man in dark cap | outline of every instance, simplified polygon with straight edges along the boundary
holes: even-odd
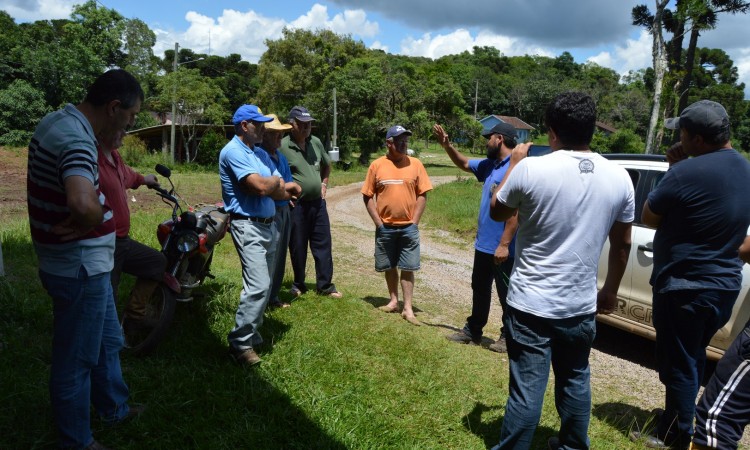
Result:
[[[487,323],[491,304],[491,287],[494,280],[504,315],[506,308],[505,304],[509,281],[514,259],[514,238],[517,227],[517,220],[515,216],[504,222],[497,222],[491,219],[489,212],[492,194],[505,175],[512,150],[516,145],[516,130],[512,125],[501,122],[482,133],[487,140],[487,159],[469,159],[460,153],[451,145],[448,135],[440,125],[434,124],[433,131],[438,141],[456,166],[464,171],[473,173],[477,180],[484,183],[480,203],[472,276],[472,311],[463,328],[460,332],[450,335],[448,339],[455,342],[481,344],[484,327]],[[487,348],[503,354],[506,348],[503,326],[499,339]]]
[[[294,275],[293,285],[291,289],[292,294],[297,297],[305,293],[307,289],[305,280],[308,244],[313,256],[316,274],[316,289],[318,294],[338,298],[343,297],[332,282],[333,271],[332,247],[329,216],[327,212],[325,199],[330,171],[330,159],[321,141],[316,137],[311,135],[311,129],[314,119],[305,107],[295,106],[290,110],[288,119],[292,127],[290,134],[282,139],[280,151],[288,160],[294,181],[301,187],[301,193],[296,206],[291,213],[291,235],[289,243],[290,257]]]
[[[375,241],[375,269],[379,272],[384,272],[389,293],[389,303],[379,308],[386,312],[399,312],[398,303],[399,269],[401,269],[400,281],[403,297],[402,318],[415,325],[420,325],[414,314],[412,303],[414,280],[414,272],[420,269],[420,246],[418,225],[426,204],[426,194],[433,188],[424,167],[418,159],[408,156],[408,137],[412,135],[411,131],[399,125],[395,125],[386,132],[386,145],[388,150],[386,155],[375,160],[370,166],[361,190],[367,211],[376,226]]]
[[[646,446],[666,445],[679,449],[688,448],[693,430],[695,401],[703,374],[707,346],[713,336],[729,319],[741,286],[741,263],[737,250],[745,238],[750,218],[750,163],[730,147],[730,119],[723,106],[713,101],[701,100],[687,107],[680,116],[666,121],[666,128],[679,130],[685,160],[674,162],[655,190],[650,193],[643,209],[642,223],[656,229],[654,240],[654,263],[650,282],[653,287],[653,322],[656,333],[657,361],[660,379],[666,389],[665,409],[658,420],[656,435],[646,436],[634,431],[632,439],[646,438]]]

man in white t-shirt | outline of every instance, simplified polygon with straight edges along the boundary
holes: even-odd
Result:
[[[494,449],[529,449],[540,416],[551,364],[555,374],[555,401],[562,424],[558,436],[549,440],[549,449],[589,449],[589,440],[587,435],[591,406],[589,355],[596,329],[595,318],[597,312],[607,314],[614,311],[620,282],[626,267],[631,243],[631,224],[634,218],[634,192],[630,177],[624,169],[591,151],[589,147],[595,128],[596,107],[592,98],[584,93],[568,92],[557,96],[546,109],[545,117],[552,154],[526,159],[529,144],[518,145],[513,151],[508,171],[492,199],[491,215],[494,220],[505,220],[517,213],[519,225],[516,246],[516,262],[511,275],[505,324],[510,373],[509,395],[499,443]],[[606,237],[610,239],[609,268],[604,287],[597,293],[596,279],[598,263]]]

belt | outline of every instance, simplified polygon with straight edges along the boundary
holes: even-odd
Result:
[[[231,220],[248,220],[264,224],[270,224],[274,221],[274,217],[265,218],[252,216],[247,216],[240,214],[234,213],[230,213]]]

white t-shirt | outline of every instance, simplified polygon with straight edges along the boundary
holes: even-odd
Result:
[[[614,222],[631,223],[634,218],[634,192],[631,179],[625,169],[595,153],[559,150],[545,156],[524,158],[514,169],[503,187],[497,194],[497,200],[512,208],[518,208],[519,226],[516,245],[516,260],[512,273],[507,301],[513,308],[542,317],[559,319],[595,313],[597,292],[596,282],[597,268],[603,245]]]

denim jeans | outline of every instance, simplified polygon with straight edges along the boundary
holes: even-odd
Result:
[[[409,224],[402,226],[395,226],[383,225],[377,228],[375,234],[375,250],[374,254],[375,264],[375,271],[382,272],[396,268],[406,271],[418,271],[420,268],[420,236],[418,226],[414,224]]]
[[[555,404],[561,420],[561,426],[558,436],[562,449],[589,449],[589,440],[587,434],[591,409],[589,354],[596,333],[595,314],[562,319],[548,319],[539,317],[508,307],[506,314],[506,337],[510,372],[509,395],[506,405],[499,444],[493,450],[506,449],[521,450],[530,448],[533,436],[541,415],[543,401],[549,375],[550,362],[555,376]]]
[[[272,270],[270,275],[271,281],[271,286],[269,295],[269,299],[273,301],[278,299],[278,294],[280,291],[284,276],[287,253],[291,230],[290,211],[287,205],[279,207],[277,205],[275,218],[273,224],[274,235],[273,240],[273,245],[275,249],[271,266]]]
[[[474,341],[482,341],[483,329],[487,323],[491,307],[492,285],[494,280],[502,309],[503,323],[507,307],[506,300],[510,276],[514,262],[514,258],[509,258],[501,264],[494,264],[494,255],[475,250],[472,274],[472,310],[471,315],[467,317],[463,332]],[[504,327],[501,327],[501,335],[504,335]]]
[[[67,448],[82,448],[92,443],[93,439],[90,423],[90,405],[92,404],[105,421],[118,422],[130,412],[127,403],[129,391],[122,377],[119,354],[123,346],[123,340],[118,320],[108,272],[90,277],[82,266],[77,278],[61,277],[40,271],[39,276],[44,287],[52,298],[54,315],[50,388],[54,419],[60,435],[60,446]]]
[[[228,343],[237,350],[243,350],[260,345],[263,341],[258,329],[263,324],[263,315],[269,299],[270,287],[270,274],[274,258],[275,250],[272,245],[273,237],[273,225],[246,220],[232,220],[230,230],[239,257],[242,269],[243,288],[240,295],[240,299],[235,319],[235,326],[228,335]]]
[[[657,366],[660,380],[665,386],[665,407],[657,428],[657,436],[677,449],[687,449],[693,433],[693,424],[695,409],[695,402],[703,375],[706,358],[706,348],[714,334],[729,320],[738,291],[703,290],[684,290],[658,293],[654,290],[653,301],[653,322],[656,333]]]

